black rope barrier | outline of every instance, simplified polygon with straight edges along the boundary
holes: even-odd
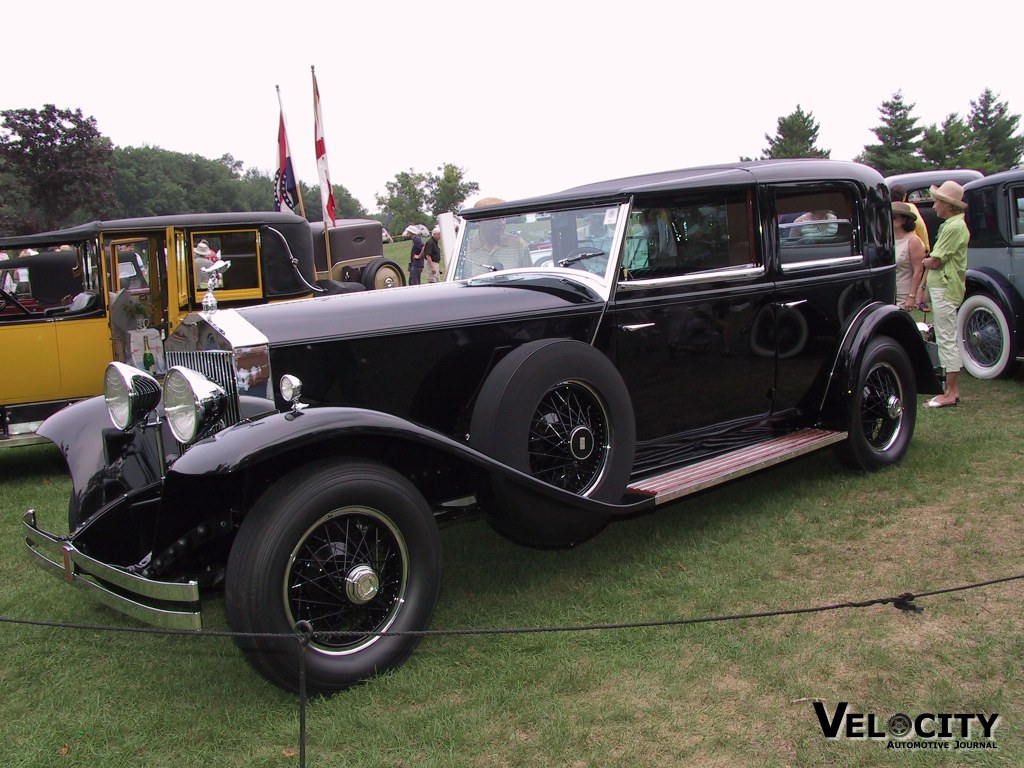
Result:
[[[316,631],[308,621],[297,622],[295,631],[290,633],[257,633],[220,630],[196,630],[98,625],[15,618],[0,616],[0,623],[37,627],[91,631],[180,636],[234,638],[262,638],[295,639],[299,644],[299,709],[300,731],[299,738],[300,768],[305,768],[307,691],[306,658],[311,643],[317,638],[412,636],[426,637],[537,634],[556,632],[578,632],[667,627],[806,614],[890,604],[899,610],[911,613],[922,613],[924,609],[915,603],[916,599],[975,589],[1024,579],[1024,573],[985,581],[919,592],[905,592],[895,596],[874,598],[860,601],[848,601],[816,606],[676,619],[582,625],[546,626],[514,628],[440,629],[369,632],[365,631]]]

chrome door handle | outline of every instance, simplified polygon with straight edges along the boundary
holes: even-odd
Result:
[[[640,330],[649,328],[653,327],[657,324],[653,322],[643,323],[638,324],[626,325],[619,326],[620,330],[628,332],[635,332]]]

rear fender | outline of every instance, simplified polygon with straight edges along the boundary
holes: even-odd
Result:
[[[906,351],[915,375],[918,394],[941,394],[942,387],[926,345],[912,316],[895,305],[873,302],[862,309],[851,321],[836,357],[828,389],[825,394],[823,411],[828,417],[845,418],[845,406],[852,391],[856,387],[862,361],[868,344],[877,336],[888,336],[898,342]]]

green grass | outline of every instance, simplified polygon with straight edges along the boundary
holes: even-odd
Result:
[[[428,638],[397,672],[309,706],[307,716],[308,766],[914,766],[935,765],[1018,766],[1024,764],[1023,581],[1013,582],[919,599],[920,615],[887,606],[689,626],[519,635]],[[981,382],[965,377],[962,408],[919,411],[917,437],[903,466],[870,475],[844,471],[828,451],[786,464],[640,518],[621,521],[573,551],[538,551],[516,547],[476,520],[444,530],[444,590],[432,628],[530,627],[649,621],[825,604],[943,588],[1021,573],[1024,373],[1004,382]],[[121,634],[1,623],[0,636],[0,736],[4,766],[298,766],[298,699],[269,685],[251,670],[229,639]],[[55,451],[44,447],[0,452],[0,617],[118,626],[124,619],[31,567],[23,551],[19,514],[34,506],[48,524],[63,518],[69,485],[54,467]],[[882,743],[824,739],[810,701],[818,697],[831,712],[840,700],[885,719],[894,712],[1000,712],[996,751],[894,753]],[[212,603],[212,627],[226,629],[221,603]]]

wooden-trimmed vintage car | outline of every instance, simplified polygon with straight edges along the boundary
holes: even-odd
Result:
[[[71,402],[102,393],[104,367],[113,360],[141,366],[148,350],[155,373],[163,374],[162,342],[188,313],[201,308],[208,291],[208,276],[202,270],[230,268],[217,274],[217,299],[225,308],[370,288],[405,284],[400,266],[382,256],[381,223],[367,220],[343,220],[327,230],[289,212],[189,214],[101,221],[61,230],[0,238],[0,342],[4,350],[4,365],[0,367],[0,449],[39,441],[34,432],[44,418]],[[201,252],[222,260],[217,268]]]
[[[105,395],[67,408],[46,421],[38,432],[62,447],[73,481],[68,533],[43,531],[30,510],[22,521],[29,553],[40,566],[124,612],[165,627],[200,628],[204,592],[223,587],[227,618],[251,664],[272,683],[296,690],[302,653],[295,632],[312,632],[303,666],[308,690],[328,694],[398,665],[412,652],[439,599],[442,569],[439,523],[478,508],[498,531],[527,546],[562,547],[582,542],[619,516],[641,513],[778,462],[832,446],[849,466],[869,470],[899,463],[912,443],[918,394],[942,391],[928,351],[911,317],[894,306],[895,270],[889,194],[880,175],[864,166],[821,159],[720,165],[613,180],[542,197],[463,211],[452,263],[458,279],[432,285],[191,314],[167,340],[164,384],[137,369],[113,362],[107,369]],[[552,249],[550,265],[532,264],[530,242]]]

